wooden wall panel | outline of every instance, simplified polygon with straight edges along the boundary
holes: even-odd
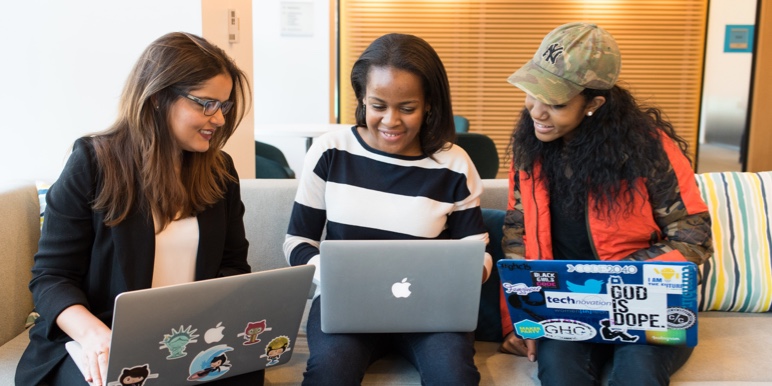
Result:
[[[598,0],[588,1],[566,0],[516,1],[508,0],[473,1],[451,0],[340,0],[340,122],[353,122],[353,113],[356,105],[350,83],[350,70],[355,60],[368,44],[382,34],[393,32],[415,34],[425,39],[436,49],[448,71],[455,114],[464,115],[470,120],[470,131],[485,133],[494,139],[502,159],[501,176],[507,171],[506,153],[512,128],[523,106],[524,93],[506,82],[507,77],[531,58],[545,35],[559,25],[577,20],[597,23],[614,35],[620,45],[623,61],[620,79],[641,101],[660,107],[673,123],[678,133],[691,144],[690,150],[693,156],[697,139],[707,11],[707,0],[672,0],[664,1]]]
[[[756,26],[758,30],[755,57],[753,87],[750,112],[748,155],[746,172],[772,171],[772,153],[770,149],[772,142],[772,86],[772,74],[769,70],[772,66],[772,4],[768,1],[759,1],[759,21]]]

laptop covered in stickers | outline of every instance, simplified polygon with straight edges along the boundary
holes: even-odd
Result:
[[[321,241],[320,250],[321,330],[326,333],[466,332],[475,330],[477,323],[485,249],[485,243],[480,240],[423,240],[331,240]]]
[[[649,344],[697,346],[698,295],[697,291],[698,277],[696,264],[686,262],[594,261],[586,260],[522,260],[502,259],[497,264],[504,294],[516,336],[525,339],[549,338],[559,340],[617,344]]]
[[[122,293],[115,300],[111,346],[106,379],[103,384],[114,386],[124,385],[127,380],[143,386],[164,385],[188,385],[222,379],[287,363],[291,358],[315,268],[307,265],[225,277],[189,283]],[[74,340],[66,345],[76,364],[81,365],[79,346]]]

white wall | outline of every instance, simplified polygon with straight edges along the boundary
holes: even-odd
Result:
[[[752,53],[724,53],[725,33],[726,25],[755,25],[756,0],[711,0],[709,12],[701,117],[700,142],[718,142],[738,147],[746,119],[748,105],[752,59]]]
[[[330,123],[330,2],[336,0],[255,0],[253,6],[255,116],[255,124],[307,124]],[[311,36],[281,36],[281,3],[311,3],[313,8],[313,24]],[[302,162],[305,151],[305,140],[301,138],[289,138],[259,137],[255,139],[278,146],[285,154],[291,167],[299,176],[302,171]]]
[[[85,134],[102,130],[112,123],[123,84],[132,66],[141,52],[151,41],[167,32],[180,31],[202,34],[201,3],[188,0],[136,0],[119,2],[94,0],[9,0],[0,4],[0,34],[3,38],[3,50],[0,71],[3,76],[3,90],[0,94],[0,104],[3,108],[1,124],[5,145],[0,153],[0,180],[43,180],[51,182],[58,177],[74,140]]]

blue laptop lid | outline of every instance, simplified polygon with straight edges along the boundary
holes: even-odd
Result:
[[[529,339],[547,338],[560,340],[620,344],[652,344],[697,346],[697,267],[693,263],[620,261],[554,260],[517,260],[503,259],[497,263],[504,294],[516,336]]]

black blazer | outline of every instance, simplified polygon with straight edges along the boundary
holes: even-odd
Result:
[[[30,343],[17,366],[16,381],[17,385],[38,385],[67,354],[63,344],[71,339],[56,324],[55,320],[65,308],[81,303],[110,327],[114,302],[118,294],[127,291],[149,288],[152,281],[155,247],[154,225],[149,210],[137,209],[116,227],[105,227],[103,213],[93,211],[91,205],[101,181],[91,138],[81,138],[75,142],[72,153],[60,177],[50,188],[46,196],[46,207],[42,233],[32,272],[33,276],[29,286],[40,317],[30,331]],[[247,257],[248,246],[243,225],[244,206],[241,200],[239,182],[228,183],[225,198],[197,215],[200,233],[194,280],[200,280],[251,272]],[[239,181],[232,160],[226,153],[230,173]]]

